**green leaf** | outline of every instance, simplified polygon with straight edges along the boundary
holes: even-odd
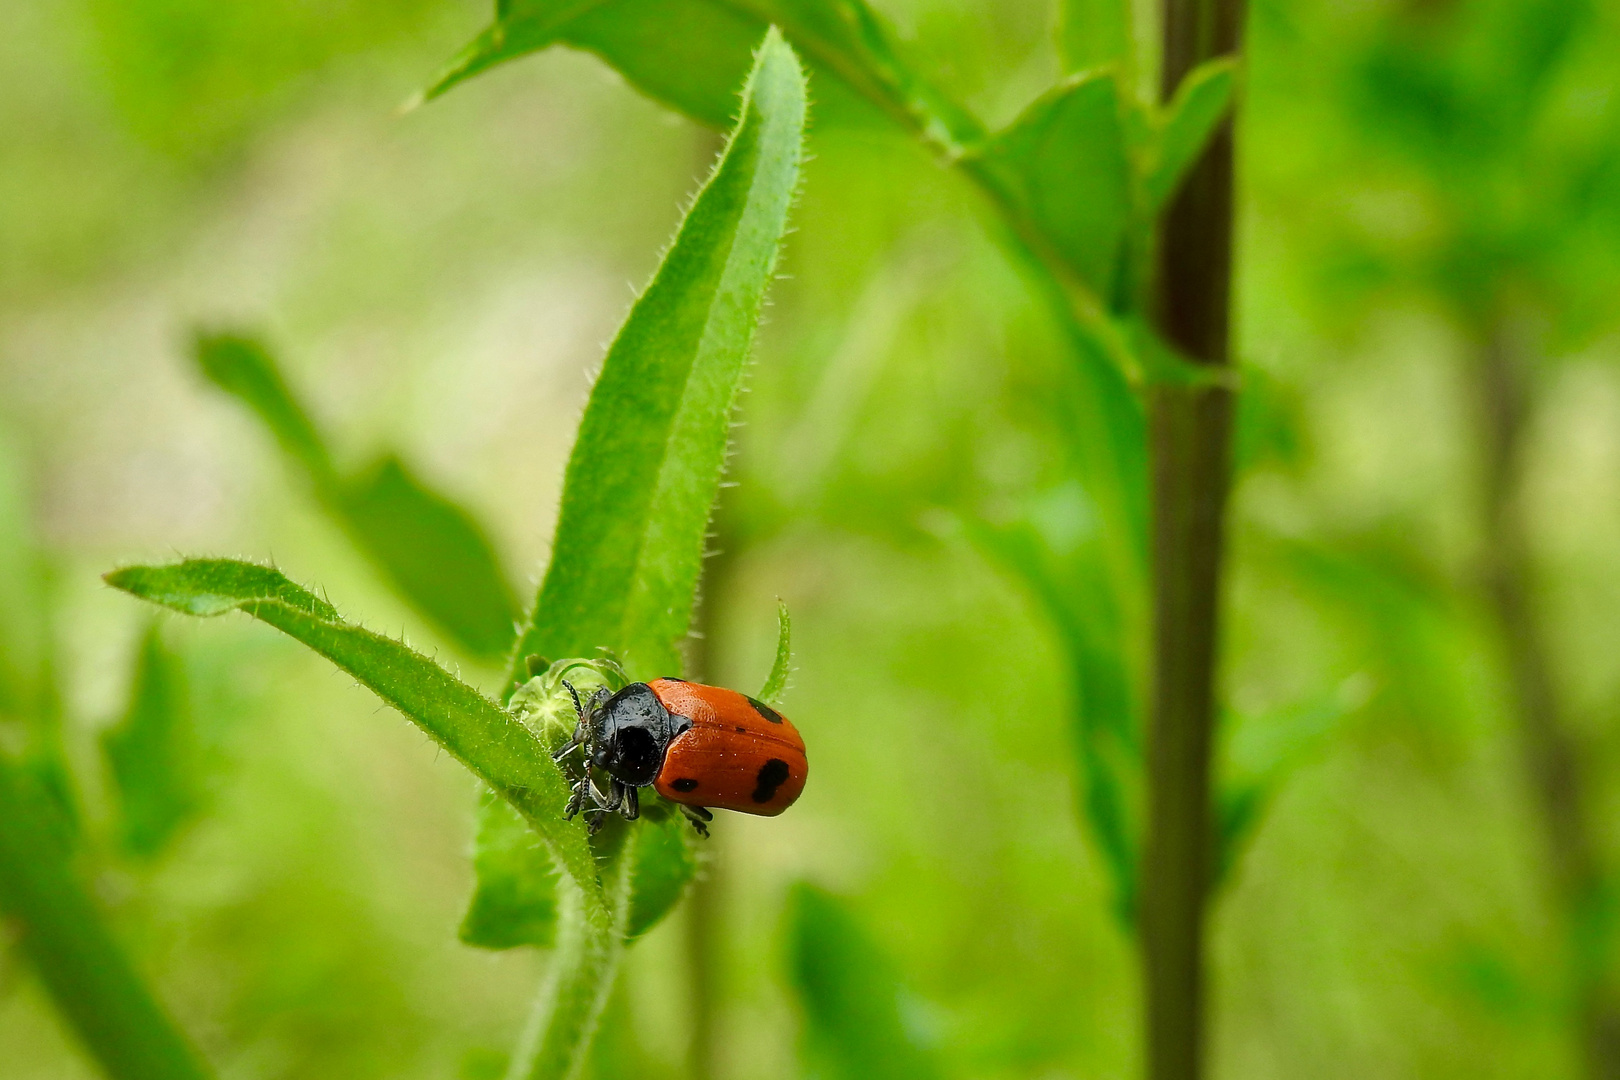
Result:
[[[143,599],[188,614],[213,617],[238,609],[283,631],[332,661],[424,730],[436,742],[515,807],[548,844],[560,865],[585,892],[589,908],[600,918],[608,918],[597,869],[581,823],[562,821],[570,790],[542,738],[489,699],[400,642],[344,622],[330,604],[289,581],[274,568],[230,560],[192,559],[164,567],[127,567],[105,575],[109,584]]]
[[[490,67],[557,44],[567,44],[597,54],[644,93],[713,128],[727,129],[736,117],[737,89],[749,72],[753,50],[768,25],[754,14],[708,0],[600,0],[523,5],[521,10],[497,13],[497,22],[482,33],[435,78],[420,100],[429,100]]]
[[[105,1072],[112,1080],[205,1080],[211,1073],[140,977],[112,935],[91,894],[73,870],[65,834],[68,830],[48,792],[40,791],[27,774],[0,751],[0,911],[15,930],[14,938],[56,1005]]]
[[[710,514],[724,466],[732,412],[798,179],[805,108],[804,78],[793,52],[774,31],[766,36],[744,95],[742,118],[714,174],[693,204],[667,256],[612,344],[590,398],[568,466],[551,562],[517,655],[591,655],[604,646],[615,650],[638,677],[679,671],[678,644],[688,632]]]
[[[1007,128],[996,134],[978,154],[987,177],[1002,193],[1006,203],[1051,244],[1069,267],[1100,297],[1115,297],[1120,287],[1132,218],[1132,169],[1122,117],[1124,107],[1114,72],[1103,71],[1068,81],[1034,102]]]
[[[1251,719],[1230,712],[1223,720],[1223,776],[1217,798],[1218,841],[1216,854],[1218,883],[1229,879],[1234,865],[1263,818],[1264,811],[1292,774],[1371,698],[1372,679],[1359,674],[1343,681],[1338,687],[1294,705]]]
[[[1106,65],[1116,65],[1121,72],[1130,69],[1133,49],[1131,0],[1062,0],[1059,6],[1057,37],[1059,52],[1066,72],[1077,72]]]
[[[729,128],[735,116],[735,89],[749,69],[752,49],[771,25],[778,25],[817,73],[823,111],[843,115],[840,98],[861,100],[950,154],[979,139],[979,124],[900,60],[880,19],[863,3],[846,0],[549,0],[525,5],[497,5],[496,20],[441,71],[414,103],[431,99],[492,66],[561,43],[594,52],[646,94],[710,127]]]
[[[770,705],[779,705],[785,691],[791,668],[791,617],[786,604],[778,601],[778,642],[772,668],[757,698]]]
[[[480,805],[474,860],[476,888],[459,929],[459,940],[471,946],[500,950],[526,945],[545,947],[552,944],[556,936],[558,874],[550,854],[537,835],[508,803],[486,790]]]
[[[858,923],[841,900],[809,884],[799,883],[788,897],[787,928],[790,976],[803,1010],[806,1048],[819,1077],[855,1080],[926,1080],[943,1075],[933,1051],[918,1040],[907,1020],[905,990],[880,944]]]
[[[245,336],[227,333],[197,335],[194,355],[203,374],[219,388],[241,400],[256,413],[287,454],[303,466],[320,488],[336,479],[331,455],[314,423],[292,393],[273,358],[261,343]]]
[[[423,485],[394,457],[386,457],[363,476],[345,483],[336,496],[338,511],[358,546],[372,557],[401,595],[474,655],[488,659],[503,659],[511,646],[519,616],[517,601],[483,531],[465,510]]]
[[[122,847],[132,855],[149,859],[159,854],[200,806],[197,752],[181,662],[167,648],[155,622],[142,640],[126,713],[119,724],[103,733],[102,745],[119,799],[118,833]]]
[[[1202,154],[1221,122],[1226,119],[1232,106],[1238,63],[1233,57],[1220,57],[1201,64],[1184,78],[1167,107],[1155,145],[1156,150],[1146,167],[1144,182],[1150,208],[1155,214],[1167,205],[1187,173]]]
[[[638,938],[652,929],[671,911],[684,894],[697,869],[697,861],[690,839],[692,828],[680,813],[661,801],[644,806],[644,820],[636,829],[637,836],[632,877],[632,898],[626,934],[627,940]]]
[[[321,433],[288,386],[273,357],[261,343],[239,334],[199,335],[195,358],[209,380],[250,406],[292,460],[301,466],[321,503],[391,583],[397,593],[475,657],[502,659],[512,643],[519,614],[518,604],[483,529],[461,507],[424,485],[394,456],[386,456],[360,476],[342,477]]]
[[[1141,764],[1138,711],[1117,582],[1110,576],[1095,522],[1086,520],[1082,493],[1059,489],[1032,506],[1027,520],[1001,524],[967,521],[967,536],[984,554],[1023,586],[1055,627],[1067,655],[1076,695],[1072,731],[1081,810],[1114,886],[1114,912],[1125,926],[1134,923]]]

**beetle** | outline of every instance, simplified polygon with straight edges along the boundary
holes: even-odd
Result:
[[[808,768],[804,742],[794,725],[773,708],[738,691],[667,677],[627,685],[614,692],[602,686],[583,704],[576,689],[566,681],[578,718],[572,738],[552,755],[559,762],[578,747],[583,751],[584,768],[574,785],[566,816],[570,819],[590,802],[593,809],[635,820],[639,815],[638,789],[649,786],[679,806],[700,833],[706,836],[711,806],[762,816],[777,816],[797,799],[806,783]],[[605,794],[591,775],[596,768],[611,779]],[[590,832],[598,831],[605,818],[592,819]]]

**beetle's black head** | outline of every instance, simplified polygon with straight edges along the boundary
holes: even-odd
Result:
[[[591,764],[619,780],[633,786],[644,786],[653,782],[662,766],[666,750],[674,734],[670,715],[646,683],[636,683],[623,688],[591,711],[588,724],[593,730]]]

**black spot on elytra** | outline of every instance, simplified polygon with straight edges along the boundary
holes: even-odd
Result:
[[[689,792],[694,790],[700,785],[696,779],[684,777],[673,781],[671,785],[675,790],[682,792]]]
[[[747,697],[748,702],[763,718],[770,722],[779,724],[783,722],[783,717],[772,708],[752,697]]]
[[[782,783],[788,779],[789,768],[786,762],[780,759],[772,758],[761,767],[756,778],[756,787],[751,797],[754,802],[762,804],[770,801]]]
[[[735,729],[736,733],[743,734],[747,734],[748,730],[745,726],[736,726]]]

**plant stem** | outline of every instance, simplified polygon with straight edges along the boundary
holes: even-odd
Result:
[[[1587,781],[1575,735],[1567,727],[1536,611],[1528,526],[1519,486],[1524,464],[1524,434],[1532,407],[1526,378],[1527,350],[1506,318],[1498,318],[1485,334],[1477,383],[1483,434],[1484,584],[1507,664],[1527,782],[1539,808],[1555,890],[1566,921],[1574,963],[1574,990],[1588,1075],[1596,1080],[1620,1079],[1620,1016],[1604,966],[1612,923],[1603,875],[1588,816]]]
[[[145,985],[115,941],[92,900],[74,874],[64,825],[12,761],[0,754],[0,908],[12,922],[19,951],[27,957],[58,1008],[108,1075],[119,1080],[207,1080],[209,1070]]]
[[[605,910],[585,902],[582,889],[564,874],[560,887],[559,934],[549,970],[507,1075],[507,1080],[572,1080],[582,1074],[595,1031],[613,990],[624,951],[624,938],[630,906],[630,886],[639,829],[627,829],[623,848],[617,853],[607,886],[609,904]]]
[[[1147,761],[1147,816],[1140,877],[1140,921],[1145,994],[1147,1075],[1152,1080],[1195,1080],[1203,1073],[1203,928],[1214,863],[1210,772],[1224,512],[1229,486],[1232,395],[1226,388],[1159,385],[1151,391],[1148,405],[1153,508],[1154,660]],[[1233,158],[1231,120],[1224,123],[1166,211],[1159,238],[1155,315],[1161,334],[1191,359],[1215,366],[1229,363]],[[1197,63],[1237,50],[1241,0],[1164,0],[1161,84],[1165,101]]]

